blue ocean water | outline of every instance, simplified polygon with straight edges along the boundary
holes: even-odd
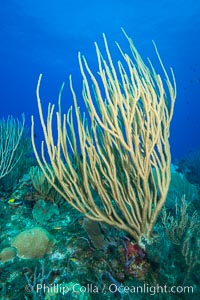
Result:
[[[140,0],[93,1],[37,0],[10,0],[1,2],[0,11],[0,94],[1,104],[0,117],[10,115],[19,116],[23,111],[26,116],[26,123],[30,125],[30,117],[33,113],[36,117],[36,127],[37,135],[40,136],[40,129],[37,125],[37,109],[35,93],[36,85],[39,73],[43,73],[42,95],[44,106],[50,101],[56,103],[58,91],[62,82],[66,81],[68,86],[68,75],[72,74],[75,88],[78,94],[81,95],[81,78],[77,58],[77,52],[81,51],[86,57],[94,71],[96,66],[96,57],[93,42],[97,41],[102,46],[102,31],[106,34],[114,57],[118,55],[113,42],[117,40],[126,50],[127,44],[120,30],[123,26],[132,39],[143,58],[150,57],[155,66],[157,62],[151,40],[155,40],[161,56],[167,69],[172,65],[176,78],[178,92],[174,116],[171,128],[171,147],[173,157],[178,157],[200,146],[200,120],[199,116],[200,72],[199,58],[200,48],[199,38],[200,34],[200,2],[196,0]],[[67,107],[72,104],[70,93],[66,90],[66,97],[63,101]]]

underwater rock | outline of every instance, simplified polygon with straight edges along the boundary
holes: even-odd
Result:
[[[2,250],[0,253],[0,262],[6,262],[14,259],[16,255],[16,249],[13,247],[7,247],[3,249]]]
[[[33,208],[32,213],[34,219],[38,222],[42,223],[52,219],[53,216],[55,216],[59,215],[59,210],[56,204],[54,204],[49,201],[45,201],[41,199],[37,201]]]
[[[11,243],[12,247],[15,247],[17,250],[18,257],[25,259],[41,258],[42,257],[46,254],[51,251],[56,241],[55,240],[46,230],[41,227],[35,227],[24,231],[19,234],[13,239]]]

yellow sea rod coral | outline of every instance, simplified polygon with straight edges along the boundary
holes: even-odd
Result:
[[[76,209],[81,212],[89,219],[106,223],[125,231],[134,239],[142,245],[150,241],[152,229],[157,219],[159,213],[165,202],[170,182],[170,164],[171,160],[169,140],[169,130],[173,112],[176,95],[176,86],[174,76],[171,70],[173,84],[172,85],[155,46],[156,52],[165,78],[166,86],[162,81],[161,77],[155,70],[150,61],[150,70],[145,64],[134,46],[132,41],[124,32],[129,44],[132,56],[124,52],[118,43],[117,44],[122,59],[114,65],[105,35],[103,37],[107,58],[104,58],[97,44],[95,43],[98,66],[98,72],[97,76],[93,73],[84,57],[79,53],[78,57],[80,69],[83,79],[83,88],[82,93],[89,119],[82,115],[78,105],[76,96],[70,76],[70,86],[75,107],[69,109],[68,114],[62,114],[61,101],[63,85],[59,94],[58,107],[56,114],[57,131],[55,139],[53,135],[53,117],[55,106],[49,103],[47,119],[43,115],[40,93],[42,74],[39,78],[37,88],[37,97],[39,113],[46,143],[42,142],[42,152],[40,157],[37,151],[34,139],[34,121],[32,117],[32,141],[35,154],[39,164],[44,174],[53,187],[60,193],[62,197]],[[59,187],[55,183],[55,175],[59,183]],[[50,158],[44,157],[46,152]],[[49,159],[51,167],[46,163]]]

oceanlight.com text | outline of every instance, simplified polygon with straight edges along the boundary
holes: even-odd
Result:
[[[117,293],[124,294],[147,294],[151,295],[160,294],[193,294],[195,289],[191,286],[172,286],[162,285],[162,286],[158,284],[153,286],[154,285],[145,284],[137,286],[129,286],[113,284],[108,285],[106,284],[101,287],[96,286],[98,285],[91,284],[85,285],[81,285],[77,283],[72,284],[68,284],[62,283],[64,284],[54,284],[50,285],[42,284],[37,284],[34,289],[29,288],[29,292],[44,293],[51,292],[64,295],[69,293],[69,294],[74,292],[77,293],[91,293],[95,294],[100,293],[109,293],[113,294]],[[27,293],[28,291],[28,285],[27,287]]]

